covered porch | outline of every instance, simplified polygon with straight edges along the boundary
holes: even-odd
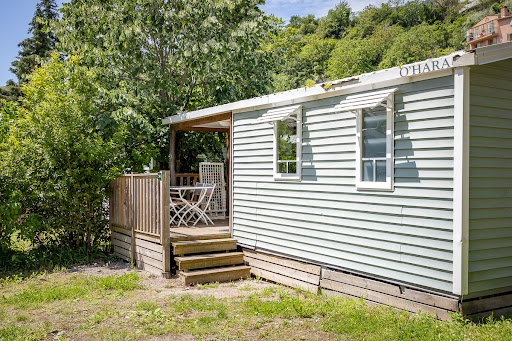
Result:
[[[168,277],[177,274],[188,284],[234,280],[250,276],[250,267],[244,264],[243,253],[237,250],[237,241],[231,238],[231,176],[232,172],[231,149],[231,128],[232,124],[231,111],[219,115],[192,117],[185,114],[171,117],[164,124],[170,124],[169,171],[145,174],[126,174],[111,182],[110,211],[110,228],[112,232],[112,241],[114,252],[117,256],[133,263],[138,267]],[[179,186],[193,186],[198,182],[206,182],[199,173],[176,173],[177,150],[177,131],[203,131],[225,133],[226,145],[225,175],[219,185],[225,192],[225,214],[212,217],[213,224],[206,224],[200,220],[194,227],[192,224],[176,226],[171,224],[171,206],[170,189]]]

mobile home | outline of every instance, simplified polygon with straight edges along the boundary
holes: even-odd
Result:
[[[430,311],[445,319],[452,310],[469,315],[507,312],[512,303],[512,43],[504,43],[349,78],[176,115],[162,121],[172,129],[228,129],[230,169],[229,190],[231,235],[245,251],[245,260],[252,272],[264,278],[314,291],[320,289],[327,294],[366,298],[370,302],[389,305],[411,311]]]

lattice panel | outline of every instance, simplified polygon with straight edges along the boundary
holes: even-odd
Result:
[[[209,207],[206,213],[213,219],[225,219],[226,215],[226,185],[224,173],[224,163],[217,163],[201,162],[199,165],[199,174],[200,182],[212,184],[217,184]]]

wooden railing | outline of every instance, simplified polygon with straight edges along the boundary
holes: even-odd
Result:
[[[168,170],[157,173],[143,174],[129,174],[121,176],[112,181],[110,185],[110,209],[109,220],[112,233],[112,242],[114,246],[114,252],[124,259],[129,260],[153,272],[169,273],[169,240],[170,236],[169,223],[169,205],[170,196],[169,191],[170,175]]]
[[[176,185],[179,186],[194,186],[196,182],[197,182],[199,178],[199,174],[197,173],[177,173],[176,176]]]

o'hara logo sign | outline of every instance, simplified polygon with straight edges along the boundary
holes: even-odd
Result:
[[[429,60],[425,62],[410,65],[406,65],[400,68],[400,76],[405,77],[425,73],[438,70],[444,69],[452,67],[448,58],[444,58],[440,59]]]

